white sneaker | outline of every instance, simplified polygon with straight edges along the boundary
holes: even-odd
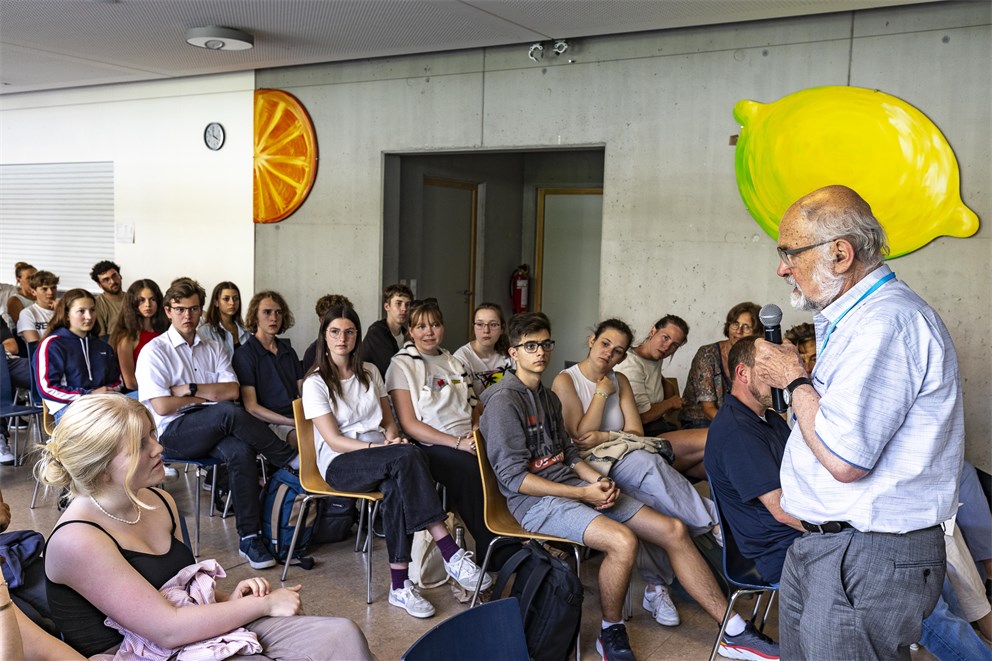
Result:
[[[643,602],[644,609],[652,613],[656,622],[665,626],[678,626],[680,623],[680,618],[677,610],[669,594],[667,586],[661,585],[653,586],[649,585],[645,587]]]
[[[443,562],[445,569],[449,576],[465,589],[469,591],[474,591],[481,575],[482,584],[480,590],[486,590],[492,585],[492,578],[487,574],[482,574],[481,570],[472,559],[473,553],[462,548],[448,561]]]
[[[418,618],[429,618],[435,614],[435,610],[432,604],[423,597],[411,581],[408,578],[404,583],[404,587],[399,589],[391,589],[388,598],[388,603],[404,609],[411,615]]]
[[[0,435],[0,465],[5,465],[7,466],[14,465],[15,461],[15,457],[10,447],[6,438]]]

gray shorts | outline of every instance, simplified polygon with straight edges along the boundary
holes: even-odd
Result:
[[[597,510],[579,501],[566,498],[549,496],[543,497],[528,510],[521,521],[521,526],[528,531],[564,538],[582,544],[585,530],[596,517],[604,516],[621,523],[626,522],[636,514],[644,505],[640,502],[621,493],[612,508],[604,510]]]

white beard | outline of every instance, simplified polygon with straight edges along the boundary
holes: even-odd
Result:
[[[838,297],[844,284],[844,276],[837,276],[831,273],[826,261],[822,259],[815,264],[811,277],[814,285],[822,293],[816,300],[806,295],[798,286],[792,276],[786,277],[786,282],[793,287],[790,299],[791,305],[796,309],[802,311],[820,312]]]

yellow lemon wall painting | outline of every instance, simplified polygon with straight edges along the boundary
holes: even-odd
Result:
[[[912,253],[939,236],[969,237],[979,229],[978,217],[961,201],[958,163],[942,132],[919,110],[899,98],[874,90],[853,87],[833,86],[801,90],[768,105],[744,99],[735,105],[734,117],[743,126],[736,146],[735,163],[738,188],[748,210],[764,231],[777,240],[779,220],[790,204],[802,196],[825,185],[842,184],[853,188],[866,199],[889,236],[890,258]]]
[[[293,96],[280,90],[261,89],[254,92],[254,161],[253,214],[255,223],[273,223],[281,221],[296,211],[307,198],[315,179],[317,163],[317,143],[313,124],[303,105]]]

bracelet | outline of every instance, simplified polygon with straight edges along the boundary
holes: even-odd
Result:
[[[602,397],[604,399],[608,399],[609,395],[609,394],[602,391],[597,390],[596,392],[595,390],[595,395]]]
[[[600,476],[597,481],[599,482],[606,481],[613,482],[612,478],[611,478],[607,476]]]
[[[371,448],[373,444],[372,442],[368,442],[368,446],[367,449],[371,449]]]
[[[1,612],[9,607],[13,604],[12,600],[7,600],[9,601],[1,606],[0,607],[0,612]]]

